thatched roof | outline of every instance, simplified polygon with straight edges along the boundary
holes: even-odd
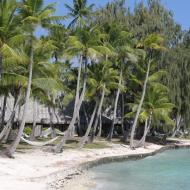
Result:
[[[49,123],[50,119],[50,118],[47,106],[44,105],[39,103],[35,103],[32,99],[30,99],[26,116],[26,123],[33,123],[34,113],[35,111],[36,113],[36,119],[37,123]],[[69,123],[71,119],[70,117],[62,114],[61,113],[59,109],[55,109],[55,114],[53,111],[53,123]],[[5,116],[5,121],[7,121],[10,117],[11,113],[13,109],[14,102],[14,98],[13,97],[9,97],[7,100],[7,104]],[[15,121],[20,120],[21,120],[22,115],[24,106],[21,106],[20,112],[19,109],[17,109],[15,117]],[[0,110],[2,110],[3,106],[3,97],[0,97]]]
[[[39,124],[49,124],[50,122],[50,117],[47,106],[39,103],[34,102],[33,99],[30,99],[26,116],[26,123],[30,123],[29,124],[33,123],[34,119],[34,113],[36,113],[36,122]],[[73,100],[66,106],[64,110],[61,110],[56,108],[55,111],[54,113],[53,111],[53,123],[56,124],[69,124],[71,120],[73,114],[74,104],[74,100]],[[7,104],[5,117],[5,121],[7,121],[10,117],[11,113],[13,109],[14,102],[14,98],[13,97],[9,97],[7,100]],[[112,119],[113,119],[113,115],[110,110],[109,108],[109,112],[107,113],[103,113],[102,116],[102,123],[111,125]],[[17,108],[15,119],[15,121],[20,121],[23,113],[23,110],[24,106],[21,106],[20,112]],[[82,124],[86,123],[86,120],[85,115],[83,111],[83,109],[81,109],[81,115],[80,120]],[[2,97],[0,97],[0,114],[3,107],[3,102],[4,98]],[[116,124],[121,124],[121,118],[119,117],[117,118],[116,119]]]

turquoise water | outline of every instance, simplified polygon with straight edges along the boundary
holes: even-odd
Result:
[[[93,180],[97,183],[96,187],[91,190],[190,190],[190,149],[179,149],[177,150],[168,150],[162,153],[139,160],[133,161],[127,161],[119,163],[114,163],[102,165],[91,169],[90,171],[93,175]]]

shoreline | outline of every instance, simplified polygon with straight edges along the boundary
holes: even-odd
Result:
[[[169,145],[157,145],[161,147],[148,153],[130,154],[112,156],[104,157],[91,161],[89,161],[85,163],[80,166],[84,171],[84,172],[85,173],[75,177],[64,186],[60,187],[60,190],[64,189],[65,190],[74,190],[88,190],[96,186],[95,182],[90,178],[93,176],[88,176],[84,175],[87,173],[88,175],[88,169],[104,164],[108,164],[114,162],[123,162],[129,160],[137,160],[141,159],[158,154],[170,149],[179,149],[183,148],[186,149],[190,148],[190,140],[187,140],[184,144],[184,141],[179,140],[178,143],[173,143]],[[74,185],[80,185],[76,187],[78,188],[72,188],[76,186]],[[154,145],[156,144],[152,144],[150,145]],[[86,182],[83,181],[86,180]],[[177,144],[180,143],[182,144]]]
[[[177,140],[179,141],[165,146],[148,143],[147,148],[139,148],[135,150],[130,150],[128,146],[120,144],[108,144],[112,147],[108,148],[98,149],[83,149],[81,150],[69,149],[60,154],[56,154],[45,152],[40,149],[35,149],[27,150],[27,153],[16,153],[15,159],[0,158],[0,168],[1,166],[0,174],[1,188],[8,190],[24,190],[26,189],[31,190],[35,189],[36,190],[53,190],[57,189],[66,190],[86,190],[95,185],[86,174],[88,169],[97,165],[103,164],[105,163],[135,159],[140,159],[148,156],[152,156],[167,149],[184,147],[185,148],[190,148],[190,140]]]

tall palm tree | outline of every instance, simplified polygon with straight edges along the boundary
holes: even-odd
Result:
[[[113,134],[114,128],[117,112],[119,98],[121,91],[122,91],[126,90],[123,88],[124,78],[124,73],[123,73],[126,68],[128,63],[131,62],[137,62],[137,60],[134,49],[133,48],[134,44],[133,43],[133,38],[132,40],[131,35],[126,29],[126,28],[119,24],[112,24],[109,30],[110,42],[115,49],[115,50],[117,53],[117,60],[113,62],[117,63],[116,64],[116,66],[120,73],[120,77],[116,94],[114,105],[113,117],[112,122],[112,126],[111,126],[109,134],[107,138],[110,142],[111,141]]]
[[[28,47],[29,67],[29,72],[27,88],[25,98],[25,102],[23,114],[22,119],[16,139],[13,142],[4,152],[5,156],[12,157],[20,141],[22,135],[26,120],[26,115],[28,107],[28,103],[29,101],[31,88],[32,80],[33,69],[34,55],[34,33],[37,27],[44,24],[48,23],[52,16],[55,10],[53,5],[48,5],[44,8],[44,1],[42,0],[23,0],[21,3],[21,8],[20,6],[19,13],[22,18],[23,26],[23,27],[27,33],[28,39],[27,37],[28,43]]]
[[[35,139],[34,134],[36,126],[36,118],[37,114],[35,110],[36,110],[37,104],[39,102],[44,102],[39,100],[43,99],[42,96],[46,96],[44,98],[46,103],[48,103],[49,112],[52,119],[52,105],[53,105],[52,101],[52,97],[53,95],[53,98],[57,91],[56,90],[59,85],[57,83],[59,75],[58,74],[58,64],[52,64],[48,62],[51,58],[53,53],[57,48],[58,47],[54,46],[54,41],[42,37],[35,45],[34,48],[34,59],[33,72],[32,89],[32,93],[34,102],[33,125],[32,133],[30,137],[30,141]],[[41,82],[43,85],[38,86]],[[53,126],[52,123],[51,126]]]
[[[72,20],[68,26],[68,28],[77,28],[77,27],[81,28],[86,25],[88,20],[87,20],[92,13],[92,11],[94,4],[88,5],[88,4],[87,0],[73,0],[73,7],[69,6],[71,5],[65,4],[65,6],[68,10],[69,11],[68,16],[70,18],[72,18]]]
[[[75,36],[70,36],[67,42],[68,47],[66,51],[67,55],[74,56],[74,58],[77,54],[81,59],[80,58],[81,62],[79,64],[79,69],[77,83],[77,91],[79,91],[80,77],[82,69],[83,67],[83,78],[82,91],[77,103],[76,104],[76,108],[74,111],[72,119],[68,128],[66,134],[62,139],[60,143],[55,147],[54,151],[59,152],[62,150],[63,146],[68,138],[70,138],[71,134],[73,134],[74,125],[77,117],[79,113],[80,108],[85,96],[87,79],[87,68],[88,62],[93,62],[91,61],[97,62],[98,59],[105,55],[111,56],[113,53],[109,48],[101,44],[101,34],[97,27],[92,27],[94,28],[88,28],[78,29]],[[78,93],[80,92],[76,92],[76,97]]]
[[[151,63],[153,62],[153,55],[155,51],[162,51],[166,49],[163,46],[163,38],[159,35],[153,34],[151,35],[150,35],[144,40],[142,44],[139,44],[139,45],[142,49],[142,45],[144,47],[147,52],[147,59],[148,63],[147,64],[147,68],[146,75],[143,87],[142,94],[138,107],[134,120],[131,131],[130,144],[131,149],[134,149],[134,139],[135,131],[137,124],[139,116],[143,103],[144,100],[147,87],[148,80],[149,76]]]
[[[72,20],[68,26],[68,28],[74,30],[72,29],[82,28],[88,26],[89,22],[88,23],[88,19],[92,13],[92,10],[94,5],[92,4],[88,6],[87,4],[88,4],[87,0],[73,0],[73,7],[67,4],[65,4],[65,6],[68,10],[69,12],[67,15],[68,17],[72,19]],[[79,61],[78,74],[77,85],[75,101],[74,110],[73,112],[75,112],[77,108],[77,103],[79,100],[79,96],[80,80],[81,70],[82,56],[79,56]],[[80,127],[80,120],[79,113],[77,117],[78,123],[79,129]],[[74,130],[73,132],[70,133],[74,133]]]

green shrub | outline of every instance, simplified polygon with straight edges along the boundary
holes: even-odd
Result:
[[[32,131],[33,130],[29,127],[25,127],[24,129],[24,133],[28,135],[30,135]]]

